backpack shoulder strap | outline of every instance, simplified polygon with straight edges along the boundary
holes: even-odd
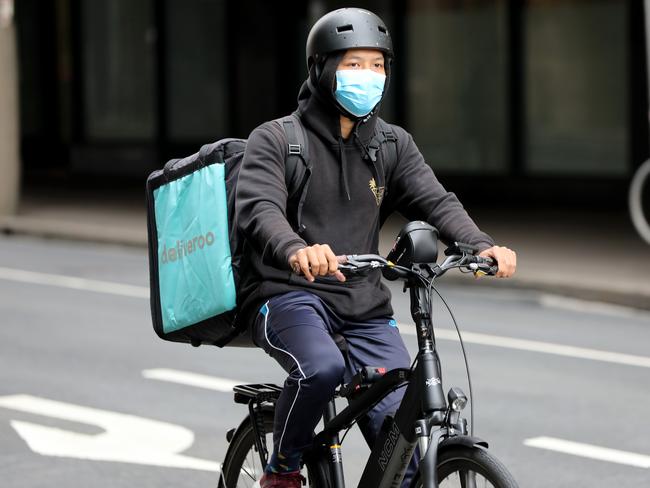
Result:
[[[386,188],[386,183],[397,163],[397,138],[391,126],[378,117],[372,139],[366,149],[367,158],[371,160],[377,174],[379,186]],[[384,195],[388,191],[384,189]]]
[[[308,142],[304,128],[296,113],[283,117],[278,121],[283,129],[287,140],[287,157],[285,163],[285,176],[289,198],[290,199],[296,196],[297,192],[300,190],[305,177],[305,171],[311,169],[308,150]]]
[[[376,128],[378,133],[377,135],[379,144],[379,149],[382,154],[384,163],[389,167],[384,169],[390,173],[397,163],[398,156],[397,155],[397,143],[398,139],[391,126],[381,119],[378,119]]]
[[[301,220],[303,205],[307,194],[312,168],[309,153],[308,139],[303,125],[297,113],[277,119],[285,134],[287,142],[287,157],[285,163],[285,178],[288,195],[287,207],[295,215],[298,234],[305,230]]]

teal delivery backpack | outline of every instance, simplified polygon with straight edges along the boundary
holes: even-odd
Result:
[[[235,213],[236,185],[246,144],[246,140],[230,138],[202,146],[199,152],[182,159],[173,159],[166,163],[163,169],[153,172],[147,179],[147,208],[150,285],[150,302],[154,330],[160,338],[171,341],[189,343],[195,346],[206,344],[222,347],[226,345],[253,346],[246,334],[249,325],[237,322],[237,293],[243,255],[246,247],[245,239],[238,230]],[[283,127],[288,141],[285,174],[289,196],[296,195],[302,202],[306,193],[311,172],[307,156],[306,139],[302,125],[296,114],[274,121]]]

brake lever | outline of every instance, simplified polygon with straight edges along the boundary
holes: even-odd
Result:
[[[386,264],[383,260],[377,259],[380,257],[373,255],[349,255],[345,257],[347,262],[339,264],[339,268],[344,274],[348,273],[349,274],[365,275],[374,269],[379,269]]]
[[[481,258],[486,260],[482,263],[475,262],[469,263],[468,268],[474,273],[475,277],[479,278],[483,276],[494,276],[498,271],[498,265],[493,258]]]
[[[345,275],[365,275],[369,273],[373,268],[370,263],[351,263],[349,262],[344,264],[339,264],[338,269]]]

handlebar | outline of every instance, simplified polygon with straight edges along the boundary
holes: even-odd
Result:
[[[498,270],[498,264],[491,258],[478,256],[464,252],[460,254],[453,254],[448,256],[443,263],[439,265],[434,263],[423,265],[434,278],[440,277],[449,270],[455,268],[464,269],[478,276],[482,276],[487,275],[492,276],[496,274]],[[386,269],[391,270],[391,274],[397,278],[406,279],[410,276],[417,275],[424,277],[421,272],[401,266],[396,265],[385,258],[381,256],[373,254],[364,254],[362,255],[349,255],[345,256],[346,262],[339,265],[339,269],[345,274],[364,274],[375,269]]]

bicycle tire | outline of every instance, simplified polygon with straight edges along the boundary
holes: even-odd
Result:
[[[497,488],[518,488],[518,485],[505,466],[495,457],[484,448],[459,446],[442,451],[439,457],[437,467],[438,482],[440,488],[447,488],[467,486],[461,482],[459,473],[472,472],[481,478],[487,484],[477,483],[477,486]],[[418,471],[411,484],[411,488],[422,488]]]
[[[225,483],[224,488],[253,488],[261,476],[264,468],[260,463],[259,456],[255,447],[255,434],[249,416],[246,423],[240,428],[232,439],[222,466],[222,479]],[[309,488],[329,488],[328,473],[325,459],[316,459],[312,456],[306,456],[305,465]],[[264,416],[264,426],[267,433],[273,433],[273,412],[266,412]],[[267,445],[271,448],[272,443],[267,440]]]
[[[650,185],[650,160],[647,160],[639,167],[633,176],[630,185],[628,196],[628,202],[630,217],[634,226],[641,238],[650,244],[650,215],[646,215],[643,208],[643,196],[644,186]],[[650,189],[645,190],[650,192]]]

